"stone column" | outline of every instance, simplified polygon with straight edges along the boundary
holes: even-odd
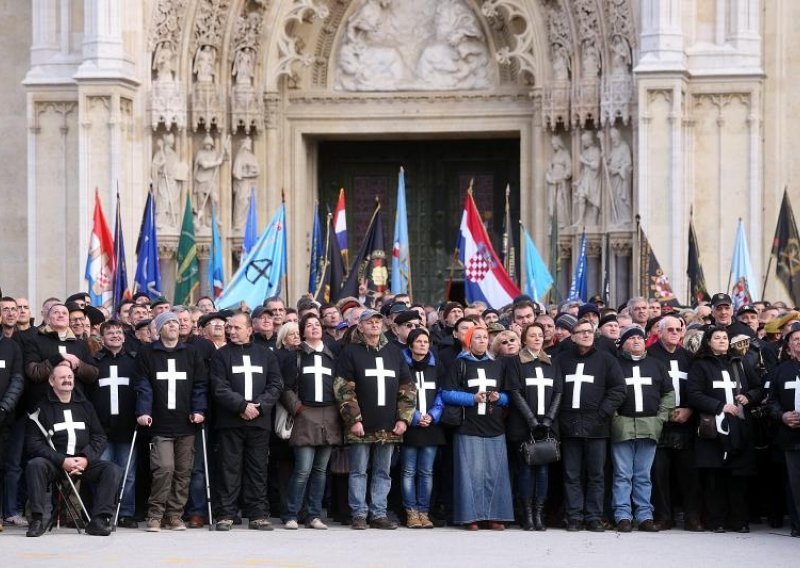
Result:
[[[682,16],[681,0],[641,0],[641,39],[640,50],[641,56],[635,72],[648,70],[659,71],[678,71],[684,68],[684,41],[681,24]]]
[[[161,293],[169,299],[173,298],[176,280],[176,269],[177,237],[160,237],[158,249],[159,265],[162,289]]]
[[[586,251],[587,261],[587,292],[589,297],[597,293],[601,293],[601,282],[602,278],[601,273],[601,267],[602,243],[599,241],[587,241]]]
[[[558,283],[560,296],[563,300],[567,297],[570,288],[572,275],[572,244],[570,240],[559,242],[557,247],[558,253]]]
[[[105,76],[110,72],[122,73],[126,70],[130,76],[133,71],[133,63],[124,59],[122,35],[122,3],[126,0],[84,0],[84,29],[82,50],[84,61],[78,72],[78,77],[85,77],[100,73]]]
[[[33,0],[32,7],[32,30],[31,63],[32,67],[46,63],[52,57],[59,52],[59,35],[57,13],[57,0]]]
[[[626,241],[617,241],[611,243],[611,248],[613,252],[614,272],[614,291],[615,301],[619,304],[628,300],[631,296],[631,290],[630,286],[631,276],[631,257],[632,247],[630,242]]]
[[[199,291],[199,296],[213,296],[209,282],[208,275],[211,247],[211,243],[204,240],[199,239],[196,247],[198,263],[199,277],[200,282]]]

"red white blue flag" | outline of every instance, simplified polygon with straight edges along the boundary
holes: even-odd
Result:
[[[493,308],[500,308],[511,303],[516,296],[520,295],[520,290],[508,275],[492,245],[481,219],[471,192],[467,191],[460,229],[458,248],[461,262],[464,266],[464,281],[466,302],[483,301]]]
[[[334,212],[333,221],[334,233],[340,248],[345,266],[349,266],[348,239],[346,221],[345,198],[344,188],[340,188],[338,199]]]
[[[105,218],[97,190],[95,196],[95,203],[93,219],[93,228],[90,238],[89,250],[86,264],[85,275],[89,285],[89,293],[92,305],[98,307],[104,306],[113,314],[113,296],[115,263],[114,248],[114,241]]]

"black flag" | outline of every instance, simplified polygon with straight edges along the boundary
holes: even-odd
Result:
[[[640,283],[641,295],[647,298],[654,298],[660,302],[665,302],[674,306],[679,305],[673,292],[668,278],[661,267],[655,255],[643,230],[640,228],[640,256],[639,260],[640,264]]]
[[[376,207],[372,217],[363,242],[351,266],[345,282],[336,297],[337,300],[348,296],[358,297],[359,282],[366,279],[370,293],[380,295],[388,289],[388,273],[386,252],[384,244],[383,225],[383,213],[379,202],[376,202]]]
[[[315,300],[322,303],[329,302],[338,297],[339,291],[344,281],[345,276],[343,259],[341,250],[333,228],[332,214],[328,213],[326,235],[325,254],[323,258],[318,272],[320,276],[315,288]]]
[[[795,305],[800,305],[800,240],[791,205],[789,201],[788,193],[785,189],[772,246],[771,254],[776,256],[777,260],[776,273],[779,280],[783,283]]]
[[[697,306],[699,302],[710,299],[706,286],[703,269],[700,260],[699,247],[693,223],[693,219],[690,212],[690,222],[689,226],[687,275],[689,279],[691,302],[692,306]]]

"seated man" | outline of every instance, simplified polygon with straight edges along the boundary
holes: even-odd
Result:
[[[54,481],[62,479],[64,474],[79,477],[93,486],[92,518],[86,529],[87,534],[107,537],[112,531],[111,521],[123,472],[117,465],[100,459],[107,442],[104,430],[90,402],[78,391],[74,391],[75,377],[68,362],[55,366],[49,376],[50,389],[40,402],[38,420],[45,431],[53,433],[47,436],[32,419],[27,423],[26,440],[26,449],[30,459],[26,468],[26,479],[32,516],[27,536],[38,537],[45,533],[44,515],[49,507],[48,486]]]

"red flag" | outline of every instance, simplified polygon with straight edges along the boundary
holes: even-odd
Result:
[[[114,242],[103,212],[99,195],[96,189],[93,222],[93,227],[91,235],[85,273],[89,286],[89,294],[91,298],[92,305],[105,307],[113,312],[113,278],[115,267]]]

